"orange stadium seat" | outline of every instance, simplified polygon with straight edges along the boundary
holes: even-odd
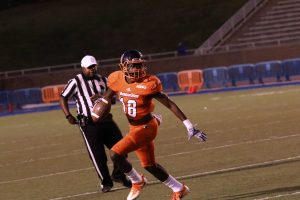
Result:
[[[203,71],[199,69],[196,69],[192,70],[186,70],[180,71],[177,73],[178,77],[178,84],[181,90],[187,91],[189,93],[194,93],[201,89],[203,85],[204,81],[203,76]]]
[[[59,101],[60,94],[64,88],[65,85],[63,84],[59,85],[56,85],[46,86],[42,88],[41,87],[42,95],[42,99],[44,103],[56,102]]]

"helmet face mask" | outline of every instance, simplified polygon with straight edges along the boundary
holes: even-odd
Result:
[[[129,50],[131,51],[126,51],[122,56],[120,60],[120,67],[126,77],[130,79],[132,81],[137,81],[142,78],[146,76],[146,71],[147,67],[145,65],[145,61],[142,57],[142,55],[139,51],[133,50]]]

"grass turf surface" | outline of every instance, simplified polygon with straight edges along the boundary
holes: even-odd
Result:
[[[265,198],[288,199],[299,199],[300,195],[300,152],[299,147],[300,141],[299,124],[300,86],[284,87],[209,94],[171,97],[185,112],[188,116],[198,127],[207,132],[209,138],[206,143],[201,143],[195,140],[187,141],[187,133],[181,122],[176,119],[171,112],[157,103],[156,113],[163,113],[164,120],[160,128],[156,141],[156,149],[157,161],[161,164],[174,176],[178,177],[190,187],[191,193],[184,199],[225,199],[261,199]],[[61,111],[49,111],[51,112],[36,113],[5,117],[0,118],[0,187],[1,199],[9,200],[40,199],[61,199],[110,200],[125,199],[130,190],[121,188],[120,184],[115,184],[115,191],[104,194],[100,193],[98,188],[99,182],[84,145],[83,140],[77,127],[68,125]],[[140,199],[169,199],[171,191],[162,184],[157,184],[152,176],[140,167],[133,152],[129,158],[138,171],[144,173],[151,183],[144,189]],[[115,118],[124,133],[128,130],[126,120],[122,112],[120,104],[111,108]]]

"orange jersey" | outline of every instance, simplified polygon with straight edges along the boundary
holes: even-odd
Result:
[[[157,77],[152,75],[148,75],[144,78],[142,82],[137,83],[137,82],[129,84],[126,82],[125,77],[122,71],[116,71],[109,75],[107,84],[110,89],[117,93],[120,101],[122,102],[124,111],[126,115],[129,119],[137,120],[152,112],[154,109],[154,103],[152,102],[152,98],[149,98],[148,95],[154,94],[162,91],[162,85],[160,81]]]

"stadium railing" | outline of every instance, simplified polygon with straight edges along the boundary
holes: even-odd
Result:
[[[48,66],[36,68],[32,68],[21,70],[14,70],[10,71],[0,72],[0,79],[5,79],[15,77],[19,77],[34,74],[46,73],[57,72],[65,70],[71,70],[75,71],[80,69],[81,67],[80,63],[68,63],[70,64],[65,64],[52,66]],[[179,56],[177,51],[170,51],[168,52],[156,53],[148,54],[144,55],[146,60],[148,61],[159,60],[163,60],[173,58],[182,57],[180,54]],[[98,62],[101,66],[101,68],[110,67],[118,65],[120,59],[118,58],[110,58],[112,59],[108,59],[98,60]],[[188,49],[186,55],[194,55],[194,53],[195,49]]]
[[[234,44],[219,46],[214,48],[214,52],[208,52],[208,50],[212,48],[189,49],[187,51],[187,55],[195,56],[194,52],[197,50],[199,55],[212,54],[223,52],[234,52],[244,50],[255,49],[263,47],[267,47],[280,46],[286,43],[292,41],[295,43],[299,43],[300,36],[294,38],[289,38],[269,40],[265,41],[253,42]],[[67,64],[57,65],[36,68],[32,68],[21,70],[16,70],[0,72],[0,79],[5,79],[24,76],[28,75],[46,73],[58,72],[66,70],[75,71],[79,70],[81,68],[80,63],[71,63]],[[168,52],[149,54],[144,56],[149,60],[147,61],[161,60],[165,60],[173,58],[178,58],[179,56],[176,51],[172,51]],[[112,59],[105,59],[99,61],[102,68],[115,66],[119,63],[119,58],[114,58]]]
[[[245,22],[254,14],[266,3],[267,3],[267,0],[250,0],[243,6],[229,19],[214,33],[195,51],[195,54],[199,55],[200,54],[207,53],[214,48],[219,45],[221,45],[222,41],[226,40],[229,37]],[[206,52],[203,52],[203,49],[206,49]]]

